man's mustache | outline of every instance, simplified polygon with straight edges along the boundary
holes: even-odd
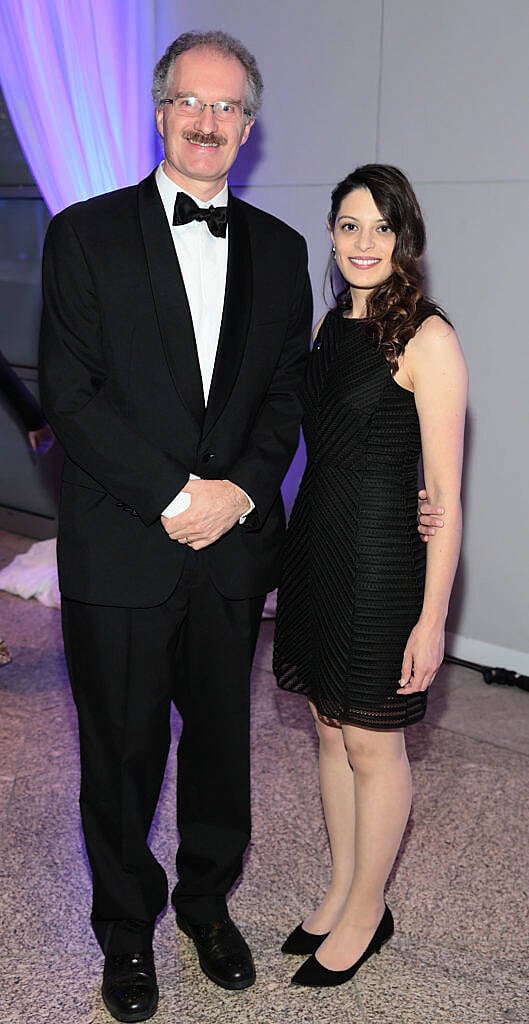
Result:
[[[197,130],[183,130],[182,134],[183,138],[195,144],[217,145],[221,146],[227,144],[227,138],[218,132],[204,133]]]

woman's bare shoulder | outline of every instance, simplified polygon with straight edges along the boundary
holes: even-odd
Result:
[[[312,340],[315,341],[322,325],[328,314],[327,310],[320,318],[315,325],[313,329],[312,336]]]
[[[421,323],[415,334],[406,347],[406,351],[410,359],[414,361],[418,360],[443,359],[463,358],[462,351],[458,336],[454,328],[443,317],[433,313]]]
[[[419,326],[411,342],[419,342],[421,346],[426,345],[431,345],[443,342],[447,342],[459,345],[459,341],[456,332],[450,323],[441,316],[435,313],[425,318]]]
[[[416,388],[420,381],[432,380],[438,385],[442,377],[446,377],[463,382],[467,379],[467,367],[461,346],[455,329],[439,315],[433,314],[424,320],[406,347],[406,363],[408,372]]]

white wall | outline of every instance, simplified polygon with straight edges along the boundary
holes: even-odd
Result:
[[[462,561],[449,627],[467,640],[452,644],[452,652],[484,662],[496,661],[487,644],[510,650],[497,652],[497,664],[529,672],[529,558],[524,509],[529,507],[529,480],[526,448],[529,437],[529,329],[523,303],[529,287],[529,142],[527,108],[529,89],[529,6],[525,0],[462,0],[422,3],[418,0],[391,0],[384,5],[384,13],[378,159],[392,161],[406,169],[414,181],[427,219],[429,242],[427,264],[431,291],[448,310],[460,334],[470,369],[470,393],[464,495],[466,525]]]
[[[158,0],[159,54],[181,30],[219,27],[240,37],[257,56],[265,81],[265,99],[255,139],[243,151],[230,181],[244,187],[244,198],[282,217],[303,232],[308,240],[317,314],[322,310],[321,279],[328,252],[325,219],[332,185],[357,164],[375,159],[399,165],[414,182],[426,216],[429,238],[426,266],[430,290],[447,310],[459,332],[470,366],[471,386],[464,494],[466,524],[463,553],[449,621],[452,654],[529,673],[529,561],[525,519],[529,504],[526,446],[529,438],[529,350],[524,298],[529,289],[529,134],[527,130],[527,98],[529,94],[529,6],[525,0],[443,0],[330,0],[325,4],[295,0],[224,0],[222,7],[210,0]]]

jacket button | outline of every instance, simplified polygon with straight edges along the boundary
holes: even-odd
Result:
[[[209,462],[215,458],[215,453],[213,452],[209,451],[202,454],[201,458],[201,462],[205,463]]]

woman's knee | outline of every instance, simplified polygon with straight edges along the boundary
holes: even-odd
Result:
[[[354,726],[343,726],[343,739],[348,759],[353,770],[360,771],[366,771],[373,770],[381,766],[397,762],[406,757],[406,751],[403,730],[377,731]]]

